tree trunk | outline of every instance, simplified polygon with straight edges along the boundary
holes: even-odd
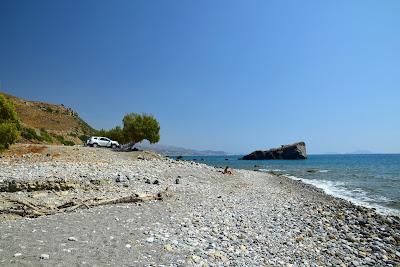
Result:
[[[131,151],[133,147],[136,143],[137,142],[129,142],[129,143],[121,145],[121,146],[120,150],[123,151]]]

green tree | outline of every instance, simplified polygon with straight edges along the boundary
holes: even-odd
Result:
[[[127,142],[123,129],[119,126],[116,126],[116,127],[106,132],[105,132],[104,136],[105,136],[113,140],[115,140],[122,144],[126,142]]]
[[[101,130],[97,130],[95,134],[98,136],[106,136],[107,135],[107,131],[104,129],[99,129]]]
[[[159,132],[160,130],[160,126],[158,122],[152,115],[146,114],[128,113],[130,114],[125,115],[123,119],[123,129],[122,129],[124,136],[124,142],[130,143],[132,145],[144,140],[148,140],[151,144],[159,142],[160,136]]]
[[[12,103],[5,98],[4,95],[0,94],[0,151],[5,150],[3,149],[8,149],[10,145],[16,142],[20,136],[20,130],[21,126],[20,125],[19,120],[14,107]]]

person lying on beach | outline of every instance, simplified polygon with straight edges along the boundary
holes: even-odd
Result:
[[[226,166],[223,172],[221,173],[226,174],[233,175],[233,170],[227,166]]]

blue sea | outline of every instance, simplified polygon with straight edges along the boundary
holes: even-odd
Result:
[[[376,208],[380,213],[400,215],[400,154],[376,154],[354,155],[309,155],[308,160],[266,160],[252,161],[238,160],[239,156],[186,156],[182,158],[188,160],[192,160],[214,166],[223,167],[228,166],[234,168],[264,171],[265,172],[274,172],[286,175],[287,177],[295,179],[300,179],[304,182],[315,186],[322,189],[328,194],[348,200],[356,204],[368,207]]]

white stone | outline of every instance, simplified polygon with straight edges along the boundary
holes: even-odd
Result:
[[[40,257],[40,259],[48,260],[49,259],[49,255],[47,254],[41,254]]]

